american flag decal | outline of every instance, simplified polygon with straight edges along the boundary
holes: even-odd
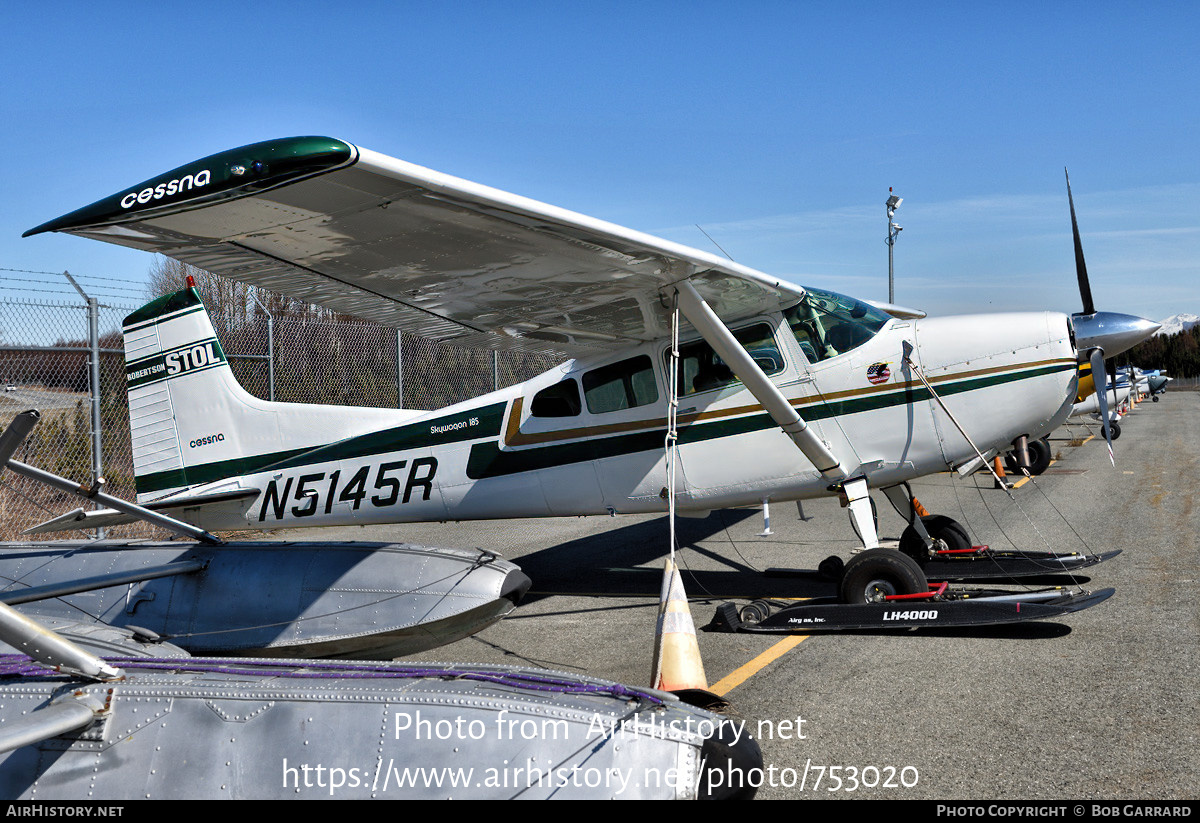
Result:
[[[890,380],[891,374],[888,363],[875,363],[868,367],[867,372],[867,378],[870,383],[875,384],[880,384]]]

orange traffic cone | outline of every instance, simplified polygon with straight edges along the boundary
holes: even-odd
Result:
[[[700,654],[694,625],[679,571],[673,559],[668,557],[665,566],[656,632],[653,680],[654,688],[665,691],[675,691],[692,689],[707,690],[708,686]]]

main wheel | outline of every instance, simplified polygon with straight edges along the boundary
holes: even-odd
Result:
[[[920,519],[934,542],[933,550],[963,550],[972,548],[972,543],[964,528],[957,521],[942,515],[928,515]],[[899,548],[902,553],[913,559],[919,564],[923,564],[930,556],[921,537],[912,525],[904,530],[900,539]]]
[[[1052,459],[1052,448],[1046,440],[1038,439],[1040,440],[1031,440],[1028,444],[1028,448],[1030,460],[1030,475],[1040,475],[1048,468]]]
[[[928,592],[928,585],[924,573],[913,559],[895,550],[879,548],[865,551],[855,556],[846,563],[845,571],[839,586],[839,598],[841,602],[849,604],[882,603],[888,595],[911,594]]]

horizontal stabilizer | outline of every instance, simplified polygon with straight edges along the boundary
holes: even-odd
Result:
[[[78,529],[85,530],[104,528],[138,522],[138,517],[111,509],[101,509],[86,512],[78,508],[25,530],[23,534],[44,534]],[[256,496],[260,492],[255,489],[237,489],[202,495],[182,496],[150,503],[145,508],[158,512],[171,514],[186,520],[182,515],[185,509],[207,508]]]

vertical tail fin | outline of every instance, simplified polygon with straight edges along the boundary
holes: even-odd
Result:
[[[134,465],[138,502],[154,500],[180,490],[254,472],[299,453],[345,437],[399,423],[420,413],[397,410],[270,402],[252,396],[237,383],[208,314],[195,287],[190,287],[157,299],[126,317],[123,326]]]
[[[229,425],[210,416],[213,395],[231,390],[242,391],[233,377],[211,321],[194,286],[157,299],[126,317],[123,326],[134,466],[139,502],[150,500],[203,481],[198,478],[189,482],[187,465],[198,461],[184,459],[185,437],[193,444],[208,437],[216,446],[230,439]],[[212,431],[201,434],[195,426],[207,417]]]

